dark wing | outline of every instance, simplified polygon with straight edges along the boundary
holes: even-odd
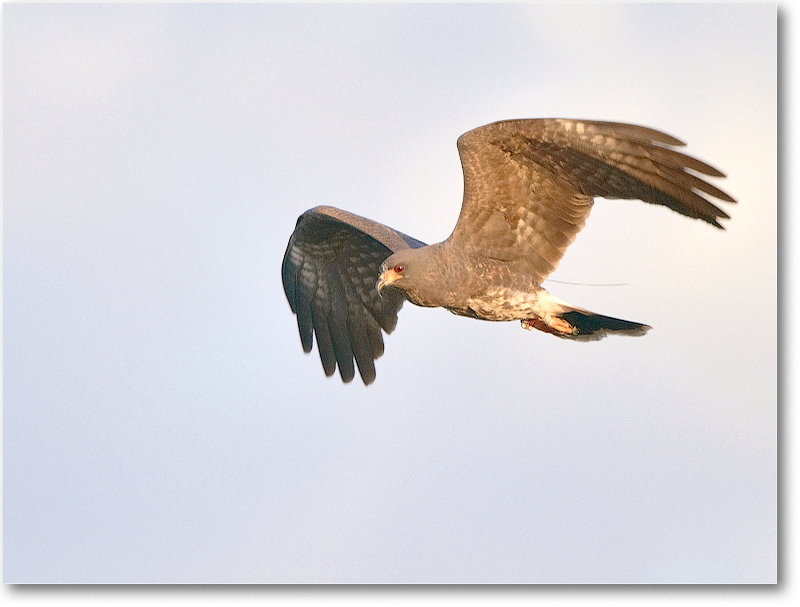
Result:
[[[483,256],[504,260],[523,268],[541,282],[555,269],[568,246],[585,224],[595,196],[641,200],[666,206],[689,217],[699,218],[721,228],[717,218],[728,218],[727,214],[706,199],[703,194],[734,203],[731,197],[689,171],[722,178],[721,172],[706,164],[676,151],[670,147],[685,145],[669,135],[644,127],[615,123],[557,119],[534,119],[496,122],[470,131],[460,137],[458,143],[465,181],[463,206],[455,229],[449,239],[454,245]]]
[[[398,313],[405,299],[399,290],[387,289],[379,296],[375,288],[381,263],[396,250],[421,247],[423,243],[379,223],[332,207],[320,206],[305,212],[299,218],[286,250],[282,266],[283,286],[292,311],[296,314],[302,346],[307,354],[312,348],[312,330],[315,335],[325,375],[332,376],[338,363],[341,379],[346,383],[354,378],[354,359],[365,385],[375,380],[374,360],[383,354],[384,347],[381,329],[389,333],[395,328]]]

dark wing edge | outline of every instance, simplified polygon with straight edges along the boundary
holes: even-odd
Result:
[[[380,266],[387,257],[397,250],[425,246],[422,242],[374,221],[333,207],[319,206],[305,212],[299,218],[284,255],[281,274],[285,293],[291,309],[296,316],[302,347],[306,353],[311,351],[315,335],[325,376],[331,376],[338,366],[341,378],[346,384],[354,378],[356,365],[365,386],[375,380],[374,361],[383,354],[384,346],[381,330],[390,333],[394,330],[404,298],[401,292],[391,289],[379,295],[375,289]]]
[[[671,136],[648,127],[612,122],[562,119],[503,120],[471,131],[463,136],[465,144],[473,140],[519,149],[521,136],[525,155],[538,164],[573,183],[583,194],[608,198],[635,199],[666,206],[683,215],[700,219],[722,229],[719,219],[728,219],[729,215],[709,200],[706,195],[730,203],[736,202],[731,196],[698,176],[725,177],[721,171],[697,159],[672,149],[686,144]]]
[[[587,194],[609,198],[638,198],[646,202],[663,205],[685,216],[701,219],[718,228],[724,229],[718,220],[730,218],[728,214],[710,201],[705,195],[730,203],[736,203],[732,197],[694,173],[712,177],[726,177],[721,171],[697,159],[665,146],[685,146],[683,142],[664,133],[645,127],[617,123],[562,121],[562,126],[579,137],[574,145],[578,151],[598,159],[611,167],[611,175],[605,177],[602,170],[586,178],[585,190]]]

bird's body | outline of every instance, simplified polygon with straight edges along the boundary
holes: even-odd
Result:
[[[366,384],[375,378],[374,362],[384,351],[381,331],[392,332],[404,299],[423,307],[443,307],[458,315],[490,321],[520,320],[525,329],[535,328],[571,340],[597,340],[609,333],[642,335],[650,326],[596,314],[558,300],[541,286],[584,225],[596,196],[641,199],[721,227],[717,219],[728,216],[700,193],[731,202],[732,198],[693,173],[722,176],[718,170],[669,148],[683,143],[653,129],[623,124],[555,119],[502,121],[472,130],[459,138],[458,147],[464,173],[464,201],[454,232],[442,242],[428,245],[384,225],[332,207],[316,207],[301,215],[286,251],[282,268],[284,289],[297,320],[304,351],[310,351],[314,333],[326,375],[331,375],[338,366],[344,382],[354,378],[354,360]]]
[[[491,321],[512,321],[535,316],[540,307],[539,298],[540,293],[546,293],[530,275],[511,267],[507,262],[474,255],[453,255],[447,241],[419,249],[406,250],[403,256],[405,268],[417,266],[414,260],[407,261],[417,250],[426,254],[426,275],[432,279],[421,284],[417,280],[403,291],[410,302],[422,307],[443,307],[457,315]],[[389,272],[396,264],[386,265]]]

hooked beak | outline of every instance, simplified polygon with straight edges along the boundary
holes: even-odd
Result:
[[[400,278],[400,275],[393,270],[392,268],[381,273],[375,286],[378,293],[380,295],[382,290],[385,286],[390,285]]]

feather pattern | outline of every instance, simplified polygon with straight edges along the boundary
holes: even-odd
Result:
[[[680,140],[650,128],[618,123],[556,119],[535,119],[496,122],[470,131],[459,138],[458,147],[463,166],[465,187],[461,213],[450,240],[456,248],[468,246],[491,257],[515,262],[542,281],[555,270],[566,249],[585,224],[595,197],[637,199],[666,206],[686,216],[699,218],[721,228],[718,219],[729,216],[696,191],[733,203],[731,197],[687,170],[717,177],[724,175],[717,169],[668,147],[685,145]]]
[[[421,242],[376,222],[332,207],[320,206],[301,214],[285,253],[282,266],[282,281],[291,309],[296,315],[303,350],[310,353],[314,334],[324,371],[330,377],[338,365],[341,377],[347,383],[355,376],[354,360],[364,383],[371,383],[375,377],[374,360],[383,354],[384,346],[381,330],[390,333],[396,326],[398,313],[404,301],[403,294],[395,290],[379,296],[374,287],[382,261],[394,252],[405,248],[425,246]]]

